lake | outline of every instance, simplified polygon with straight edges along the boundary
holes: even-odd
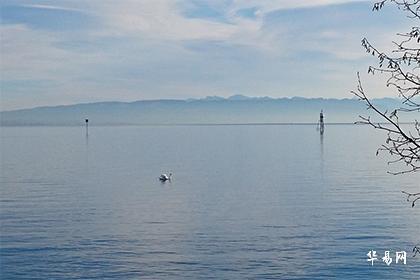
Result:
[[[91,126],[87,138],[84,127],[1,127],[1,147],[0,278],[5,279],[395,279],[420,279],[420,256],[412,257],[412,247],[420,242],[420,204],[413,209],[400,190],[419,191],[420,174],[393,176],[385,172],[391,169],[383,155],[375,156],[376,149],[385,139],[381,133],[365,126],[343,125],[329,125],[321,137],[313,125],[225,125],[187,126]],[[395,251],[407,251],[407,265],[395,263]],[[170,182],[160,183],[158,175],[171,172],[175,175]],[[372,265],[367,260],[367,252],[377,250],[378,260]],[[388,266],[381,260],[386,250],[394,261]]]

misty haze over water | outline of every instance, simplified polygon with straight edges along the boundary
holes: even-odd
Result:
[[[29,125],[82,125],[85,118],[89,118],[92,125],[163,124],[223,124],[288,123],[317,123],[319,116],[319,112],[323,109],[327,123],[353,123],[359,120],[358,115],[367,115],[366,106],[357,99],[339,99],[305,98],[298,97],[277,99],[266,97],[256,98],[237,95],[226,99],[219,97],[209,97],[202,99],[172,100],[156,100],[129,102],[106,102],[47,107],[0,112],[2,126]],[[380,108],[386,110],[399,106],[398,100],[390,98],[383,98],[372,101]],[[413,121],[404,119],[402,114],[400,121]]]

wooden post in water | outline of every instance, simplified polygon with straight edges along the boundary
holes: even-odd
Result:
[[[86,131],[86,136],[88,136],[88,119],[85,119]]]
[[[323,110],[321,110],[320,115],[319,124],[320,134],[323,134],[324,132],[324,119]]]

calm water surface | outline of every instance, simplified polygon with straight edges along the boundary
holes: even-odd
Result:
[[[411,251],[412,247],[420,242],[420,207],[412,209],[400,192],[419,190],[420,175],[394,176],[386,174],[388,167],[383,158],[374,155],[383,138],[369,128],[358,126],[327,126],[325,135],[321,138],[313,126],[247,126],[155,126],[91,127],[87,138],[83,127],[15,127],[1,128],[0,275],[2,279],[319,279],[420,279],[420,257],[407,259],[407,265],[392,264],[388,267],[380,260],[372,267],[366,260],[368,251],[376,250],[380,259],[386,249],[391,251],[391,257],[395,258],[395,251]],[[163,172],[174,172],[173,182],[161,183],[156,179]]]

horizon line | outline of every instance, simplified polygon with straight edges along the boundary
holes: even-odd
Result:
[[[125,126],[288,126],[286,125],[292,126],[296,125],[297,126],[315,126],[319,124],[316,122],[257,122],[255,123],[143,123],[108,123],[89,124],[89,127],[103,127],[110,126],[108,127]],[[74,123],[70,124],[44,124],[40,123],[36,124],[0,124],[0,127],[85,127],[85,122],[78,124]],[[324,124],[329,126],[350,125],[360,126],[369,125],[369,124],[354,122],[331,122]],[[405,125],[410,124],[415,124],[415,122],[401,122],[399,123]],[[376,124],[387,125],[388,123],[383,122],[379,122]]]

